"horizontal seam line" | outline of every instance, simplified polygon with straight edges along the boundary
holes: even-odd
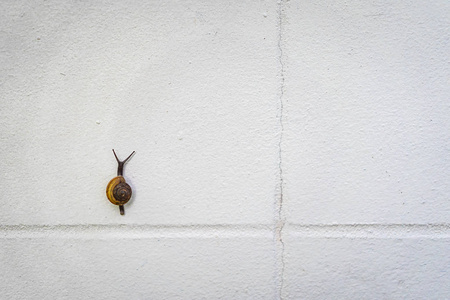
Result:
[[[0,225],[0,239],[17,238],[74,238],[78,239],[127,238],[135,239],[144,238],[184,238],[188,237],[199,238],[232,238],[255,237],[273,238],[271,225],[190,225],[186,226],[135,224],[111,224],[63,225]],[[311,225],[287,224],[286,233],[288,237],[309,238],[373,238],[377,239],[408,238],[429,238],[433,239],[444,238],[450,238],[450,224],[441,223],[439,224],[329,224]]]
[[[273,224],[201,224],[179,225],[153,224],[136,224],[130,223],[132,224],[4,224],[0,225],[0,230],[5,229],[15,229],[38,228],[115,228],[140,228],[175,229],[179,228],[188,229],[196,229],[200,228],[211,229],[216,229],[223,228],[234,229],[238,228],[243,229],[265,229],[272,230]],[[286,225],[292,228],[361,228],[382,228],[395,227],[414,228],[418,227],[429,228],[441,227],[450,229],[450,223],[388,223],[384,224],[380,223],[353,223],[331,224],[300,224],[287,222]]]

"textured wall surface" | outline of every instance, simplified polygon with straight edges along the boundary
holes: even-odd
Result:
[[[1,158],[0,263],[0,289],[5,299],[450,299],[450,162],[449,1],[385,1],[153,1],[22,1],[0,1],[0,150]],[[106,199],[105,188],[118,166],[110,149],[114,148],[122,159],[135,149],[136,153],[125,167],[125,176],[133,188],[133,198],[125,207],[125,217]]]

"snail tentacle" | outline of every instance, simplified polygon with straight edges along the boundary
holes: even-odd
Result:
[[[123,169],[125,162],[127,162],[135,152],[134,150],[124,161],[120,161],[117,156],[113,148],[112,150],[118,163],[118,169],[117,174],[118,176],[122,176],[123,174]]]

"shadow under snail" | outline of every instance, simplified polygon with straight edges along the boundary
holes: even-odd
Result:
[[[131,187],[127,184],[123,175],[123,169],[124,165],[131,157],[135,152],[134,150],[124,161],[120,161],[117,156],[113,148],[114,155],[118,163],[118,167],[117,176],[112,179],[108,184],[106,189],[106,193],[107,197],[112,204],[119,205],[120,213],[122,215],[124,215],[124,207],[123,205],[127,203],[130,199],[132,195],[132,191]]]

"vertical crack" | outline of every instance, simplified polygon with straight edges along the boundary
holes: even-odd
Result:
[[[277,202],[276,222],[275,231],[275,236],[277,244],[277,261],[278,269],[277,267],[278,277],[278,298],[282,300],[283,294],[284,281],[285,261],[284,255],[285,247],[283,239],[283,229],[285,225],[285,221],[283,208],[284,194],[284,188],[282,152],[282,148],[284,129],[283,117],[284,109],[285,73],[285,68],[283,60],[282,36],[283,28],[283,1],[279,0],[277,9],[278,17],[278,39],[277,43],[279,56],[278,57],[280,68],[279,106],[278,113],[279,126],[280,130],[278,144],[278,157],[279,179],[277,190],[278,191]]]

